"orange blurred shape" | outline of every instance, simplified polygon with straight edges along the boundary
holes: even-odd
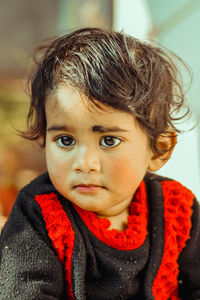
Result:
[[[6,185],[8,186],[0,186],[0,215],[6,216],[7,218],[12,208],[14,202],[17,196],[18,192],[18,191],[16,187],[11,185]]]

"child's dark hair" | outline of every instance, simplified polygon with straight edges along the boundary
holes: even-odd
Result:
[[[29,139],[38,139],[42,136],[45,145],[46,120],[45,113],[45,102],[46,96],[54,92],[59,84],[66,84],[74,87],[79,91],[87,96],[91,102],[98,106],[98,102],[132,114],[136,117],[138,123],[149,138],[150,145],[155,154],[160,154],[164,152],[158,147],[157,138],[162,134],[171,130],[176,132],[180,132],[172,122],[181,118],[179,117],[175,118],[173,113],[178,111],[183,105],[185,101],[181,83],[178,78],[179,74],[177,68],[169,54],[160,47],[152,45],[122,33],[94,28],[84,28],[66,35],[55,40],[50,45],[41,47],[40,50],[45,51],[35,72],[32,78],[31,93],[31,104],[28,119],[28,130],[21,135]],[[188,107],[184,117],[190,111]],[[172,56],[181,61],[176,55]]]

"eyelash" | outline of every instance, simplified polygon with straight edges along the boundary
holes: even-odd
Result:
[[[67,148],[72,147],[76,144],[75,140],[72,137],[68,136],[60,136],[55,139],[55,142],[57,142],[58,146],[63,148]],[[121,139],[114,136],[108,135],[109,136],[104,136],[100,141],[100,143],[107,138],[110,138],[116,141],[117,139],[118,143],[116,145],[106,146],[102,145],[102,147],[107,148],[114,148],[118,146],[122,141]],[[69,145],[64,145],[63,141],[65,140],[63,139],[74,141],[74,143]]]

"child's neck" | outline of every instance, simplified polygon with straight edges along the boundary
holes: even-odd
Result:
[[[127,227],[128,222],[129,208],[128,206],[127,208],[123,210],[123,211],[116,215],[108,216],[103,216],[99,215],[97,216],[101,218],[106,217],[110,222],[110,227],[107,229],[115,229],[120,231],[124,231]]]

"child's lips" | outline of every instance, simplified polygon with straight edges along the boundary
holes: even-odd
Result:
[[[88,185],[84,184],[80,184],[73,187],[79,192],[82,193],[96,193],[105,187],[97,185],[91,184]]]

